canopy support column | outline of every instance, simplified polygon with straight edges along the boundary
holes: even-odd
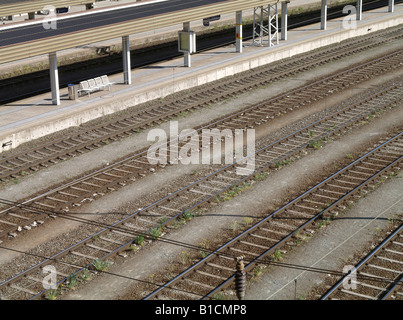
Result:
[[[122,39],[122,52],[123,64],[124,84],[130,85],[131,83],[131,64],[130,51],[130,47],[129,36],[123,36]]]
[[[321,30],[326,30],[327,28],[327,8],[328,8],[327,4],[327,0],[322,0],[321,3]]]
[[[56,105],[60,105],[60,96],[59,81],[58,72],[57,57],[56,52],[51,52],[53,53],[49,53],[49,60],[50,80],[51,84],[52,100],[52,104]]]
[[[362,19],[362,0],[357,0],[357,6],[356,4],[357,12],[357,16],[356,20],[359,21],[363,20]]]
[[[243,37],[242,15],[242,11],[237,11],[236,14],[236,52],[238,53],[242,53]]]
[[[388,11],[390,12],[394,12],[394,0],[389,0],[389,4]]]
[[[287,0],[289,1],[283,1],[281,5],[281,40],[287,40],[288,34],[288,3],[291,1]]]
[[[279,38],[278,17],[278,4],[277,2],[274,4],[270,4],[269,7],[269,47],[279,44]]]
[[[191,53],[189,50],[188,52],[184,52],[184,66],[190,68],[191,66]],[[190,22],[185,22],[187,23],[183,23],[183,31],[188,32],[190,32]]]

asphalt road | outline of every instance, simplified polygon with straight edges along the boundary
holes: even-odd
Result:
[[[52,37],[56,37],[61,35],[89,29],[98,28],[102,26],[108,26],[120,23],[123,21],[127,21],[167,14],[171,12],[180,11],[202,6],[206,6],[217,3],[231,1],[229,0],[169,0],[145,5],[126,8],[117,10],[101,12],[57,21],[57,29],[48,29],[44,28],[43,23],[34,24],[0,31],[0,47],[9,46],[14,44],[42,39]]]

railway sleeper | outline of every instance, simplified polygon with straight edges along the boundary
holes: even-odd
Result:
[[[11,284],[10,287],[18,291],[33,295],[36,295],[37,293],[33,291],[26,288],[20,287],[14,284]]]
[[[385,251],[390,253],[398,255],[402,255],[403,257],[403,252],[401,252],[394,250],[386,248]]]
[[[227,279],[228,278],[217,275],[209,273],[199,270],[195,270],[195,272],[201,275],[205,276],[209,278],[214,278],[222,281],[226,281]]]
[[[270,233],[278,235],[282,237],[290,235],[289,234],[289,232],[282,231],[270,229],[268,229],[264,227],[258,227],[258,229],[264,231],[262,232]],[[266,239],[270,240],[275,242],[279,240],[265,237],[267,238]],[[257,236],[256,233],[255,236]]]
[[[111,253],[112,251],[112,250],[97,246],[94,245],[89,243],[86,243],[85,245],[90,248],[100,251],[108,253]]]
[[[213,194],[205,192],[200,191],[195,189],[189,189],[189,192],[196,193],[196,194],[200,194],[208,196],[213,196]]]
[[[247,246],[255,247],[260,249],[267,250],[270,248],[268,247],[252,243],[247,241],[241,240],[239,240],[239,243],[241,243]]]
[[[235,268],[231,268],[224,266],[223,266],[209,262],[206,263],[206,264],[211,267],[215,269],[221,269],[225,271],[229,271],[229,272],[233,273],[237,270]]]
[[[202,283],[197,281],[186,278],[182,279],[186,282],[187,282],[191,285],[195,286],[197,288],[203,287],[211,291],[211,290],[215,289],[215,287],[207,284],[206,283]]]
[[[202,297],[201,296],[190,292],[184,291],[178,288],[170,288],[169,291],[170,292],[173,294],[181,296],[186,299],[198,300]],[[160,296],[156,296],[160,299],[167,300],[171,300],[173,299],[168,296],[164,295]]]
[[[85,254],[79,253],[81,252],[74,251],[70,251],[70,255],[71,254],[87,259],[91,261],[95,261],[99,259],[96,257]]]
[[[401,261],[397,261],[399,260],[391,259],[386,257],[380,256],[378,256],[375,258],[386,261],[393,263],[395,263],[403,265],[403,262]]]
[[[340,196],[344,196],[346,194],[342,192],[338,192],[336,191],[330,190],[323,188],[319,188],[319,190],[326,193],[335,194]]]
[[[81,196],[76,195],[63,191],[58,191],[59,194],[72,198],[78,198]]]
[[[327,196],[320,194],[316,193],[311,196],[322,198],[327,199],[333,202],[337,201],[338,199],[339,198],[329,197],[331,196]]]
[[[309,214],[294,210],[290,209],[286,209],[286,212],[297,216],[297,217],[301,217],[298,219],[309,219],[313,217],[313,214]]]
[[[114,239],[107,238],[103,236],[101,236],[98,238],[104,241],[119,245],[121,246],[125,244],[125,243],[122,242]]]
[[[294,207],[296,207],[304,209],[311,210],[316,212],[318,209],[319,208],[315,208],[304,206],[299,204],[295,204]]]
[[[360,285],[364,287],[365,287],[381,291],[381,292],[385,291],[385,288],[383,288],[369,284],[362,282],[355,281],[355,284]]]
[[[362,294],[347,290],[343,289],[339,290],[344,293],[358,297],[363,298],[370,300],[374,300],[377,299],[373,297],[368,295]]]
[[[32,218],[26,217],[24,217],[20,215],[13,213],[8,213],[9,215],[20,219],[26,220],[30,220]]]
[[[395,270],[389,268],[378,266],[374,264],[367,264],[367,266],[372,268],[388,272],[392,273],[401,274],[401,271]]]
[[[257,257],[260,255],[255,253],[254,253],[247,251],[246,251],[232,247],[230,247],[229,250],[231,250],[241,254],[244,256],[250,256]]]

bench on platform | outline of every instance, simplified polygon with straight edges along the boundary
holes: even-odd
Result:
[[[84,92],[88,94],[90,97],[90,93],[97,91],[103,90],[107,87],[109,91],[111,87],[114,83],[115,82],[110,82],[107,75],[103,75],[103,76],[83,81],[80,82],[80,86],[78,90],[79,93]]]

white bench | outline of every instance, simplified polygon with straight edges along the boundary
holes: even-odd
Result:
[[[114,82],[110,82],[107,75],[103,75],[102,77],[101,75],[101,78],[103,85],[108,87],[109,91],[110,89],[110,87],[114,84],[116,83]]]
[[[80,82],[80,86],[78,90],[79,93],[84,92],[88,94],[89,97],[91,93],[97,91],[103,90],[107,87],[109,91],[111,87],[114,83],[115,82],[110,82],[107,75],[103,75],[103,76],[95,78]]]

